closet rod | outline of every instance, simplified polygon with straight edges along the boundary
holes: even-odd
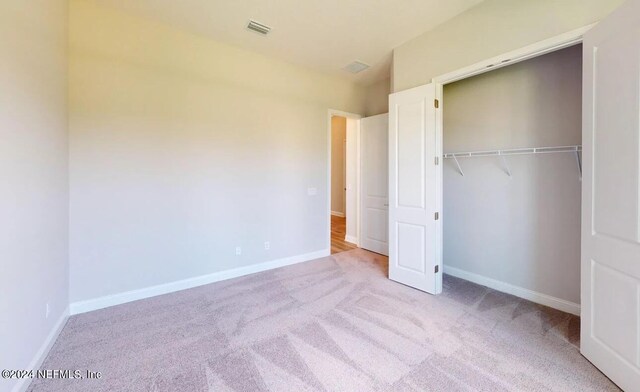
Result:
[[[506,156],[532,154],[557,153],[565,153],[569,152],[575,154],[579,172],[579,179],[582,180],[582,163],[580,153],[582,150],[582,145],[576,145],[572,146],[538,147],[511,149],[478,151],[470,152],[461,152],[445,153],[443,158],[450,158],[454,159],[459,172],[464,177],[464,173],[460,164],[457,158],[496,156],[500,157],[506,173],[510,178],[512,176],[511,171],[505,158]]]
[[[571,152],[575,153],[583,151],[581,145],[575,145],[573,146],[541,147],[522,148],[514,149],[491,150],[467,152],[461,152],[445,153],[443,158],[457,158],[480,157],[489,156],[512,155],[537,154],[546,153],[558,153]]]

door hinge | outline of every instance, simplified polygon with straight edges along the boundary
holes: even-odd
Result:
[[[434,106],[436,109],[439,108],[439,101],[438,99],[434,99]]]
[[[439,212],[435,212],[434,217],[435,220],[439,220]]]
[[[439,265],[436,265],[435,268],[435,273],[438,273],[439,271]]]
[[[434,160],[435,161],[435,165],[439,165],[439,158],[437,155]]]

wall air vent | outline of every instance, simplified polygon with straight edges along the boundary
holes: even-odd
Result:
[[[370,67],[369,65],[359,61],[355,61],[342,68],[346,71],[355,74],[365,70],[369,68]]]
[[[268,26],[258,22],[251,20],[250,20],[246,28],[262,35],[266,35],[271,31],[271,27]]]

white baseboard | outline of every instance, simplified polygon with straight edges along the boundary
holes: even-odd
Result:
[[[38,370],[42,365],[49,352],[56,340],[65,325],[70,314],[69,306],[67,307],[62,314],[32,359],[29,365],[24,370]],[[32,380],[31,378],[21,378],[13,388],[13,392],[23,392],[27,390]]]
[[[208,284],[229,279],[299,263],[325,257],[330,255],[330,249],[323,250],[275,260],[232,269],[163,284],[82,301],[74,302],[70,304],[70,311],[71,315],[83,313],[129,302],[174,292]]]
[[[341,212],[333,211],[331,211],[331,215],[341,217],[345,217],[345,214]]]
[[[580,305],[575,303],[551,296],[520,287],[480,275],[449,266],[444,266],[444,273],[456,277],[503,292],[543,305],[559,310],[579,316],[580,314]]]
[[[346,235],[345,237],[345,241],[352,244],[357,246],[357,238],[353,236]]]

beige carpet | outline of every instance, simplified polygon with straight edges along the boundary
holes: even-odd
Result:
[[[605,391],[618,389],[578,353],[579,318],[547,308],[458,279],[445,277],[444,295],[432,296],[387,280],[387,258],[357,249],[322,259],[71,317],[44,364],[43,369],[79,369],[102,372],[101,380],[34,380],[30,391],[442,391]]]

